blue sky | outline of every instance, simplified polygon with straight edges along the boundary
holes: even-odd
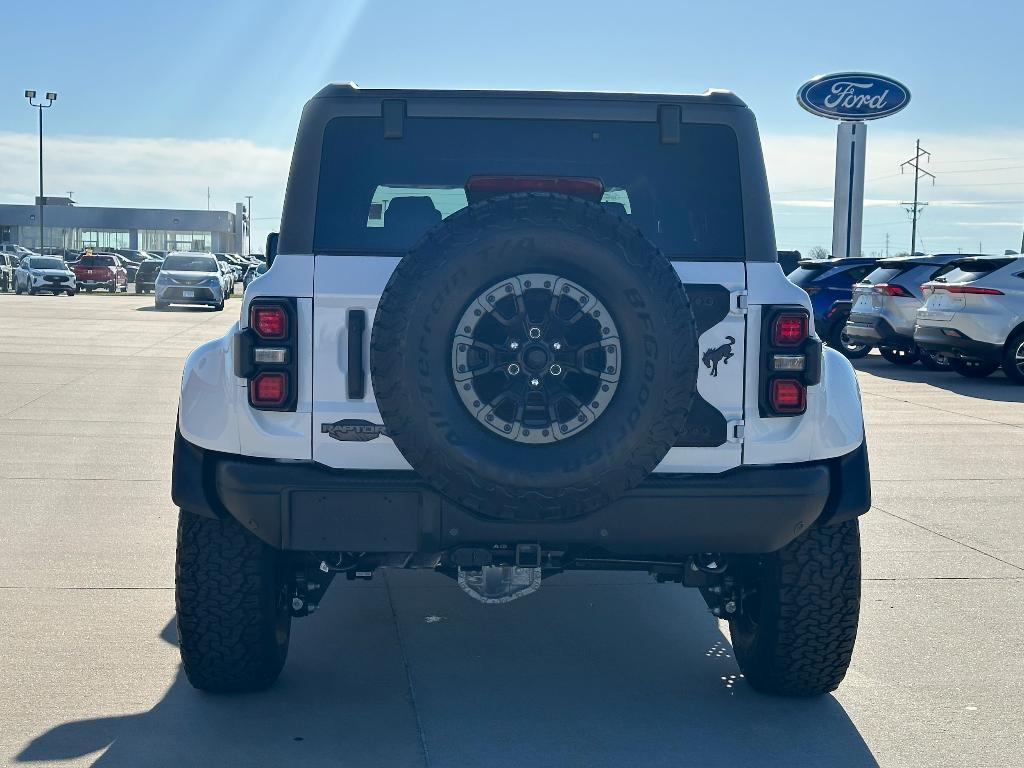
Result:
[[[21,95],[26,88],[59,91],[58,104],[46,114],[48,192],[74,190],[81,204],[205,207],[207,184],[216,208],[253,193],[259,231],[276,225],[297,118],[303,102],[327,81],[352,79],[363,86],[534,88],[699,92],[710,86],[733,89],[755,110],[765,143],[780,247],[828,246],[835,125],[801,111],[793,97],[800,84],[817,73],[857,69],[889,74],[910,86],[914,99],[906,111],[869,126],[864,250],[882,248],[888,231],[894,252],[909,245],[909,223],[898,203],[912,193],[909,177],[898,176],[898,162],[911,155],[916,136],[932,151],[937,184],[923,193],[932,202],[921,223],[928,250],[1019,247],[1024,216],[1024,108],[1020,40],[1024,11],[1018,2],[826,3],[556,2],[333,2],[64,2],[47,3],[45,17],[38,17],[38,4],[14,3],[3,13],[5,49],[0,65],[0,201],[18,202],[34,195],[33,115]]]

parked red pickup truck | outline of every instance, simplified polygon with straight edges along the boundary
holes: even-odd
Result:
[[[127,293],[128,278],[127,273],[118,256],[114,254],[100,253],[101,254],[84,255],[76,262],[72,266],[79,290],[91,291],[104,288],[113,293],[119,290]]]

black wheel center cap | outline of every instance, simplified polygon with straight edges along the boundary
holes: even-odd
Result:
[[[549,359],[548,351],[542,345],[532,345],[525,350],[523,357],[523,362],[525,367],[532,372],[539,372],[543,371]]]

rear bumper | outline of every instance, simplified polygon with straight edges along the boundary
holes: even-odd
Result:
[[[851,314],[845,326],[845,332],[850,339],[857,342],[878,347],[892,347],[902,349],[908,349],[913,347],[915,341],[911,335],[898,332],[885,318],[859,314]]]
[[[949,357],[986,362],[1001,362],[1003,355],[1003,346],[975,340],[968,337],[956,329],[933,326],[919,326],[915,329],[914,340],[922,349]],[[943,331],[955,332],[959,336],[951,336]]]
[[[639,558],[674,558],[702,552],[743,553],[772,552],[786,545],[810,525],[839,523],[865,513],[870,506],[870,477],[865,443],[845,457],[812,463],[739,468],[717,475],[651,475],[642,485],[606,507],[582,517],[566,521],[514,522],[483,517],[450,502],[410,471],[333,470],[311,462],[274,461],[210,452],[186,442],[179,433],[176,437],[171,497],[179,507],[204,516],[231,516],[270,545],[284,550],[384,553],[438,553],[460,547],[539,543],[543,549],[568,548]]]

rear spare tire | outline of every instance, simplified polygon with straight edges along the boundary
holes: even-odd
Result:
[[[388,283],[376,312],[371,341],[371,372],[375,397],[388,433],[409,463],[432,485],[457,503],[486,516],[510,519],[557,519],[580,515],[604,505],[640,483],[663,458],[683,428],[696,387],[697,341],[690,301],[671,263],[636,228],[592,203],[556,194],[520,193],[476,203],[448,218],[425,236],[399,264]]]

